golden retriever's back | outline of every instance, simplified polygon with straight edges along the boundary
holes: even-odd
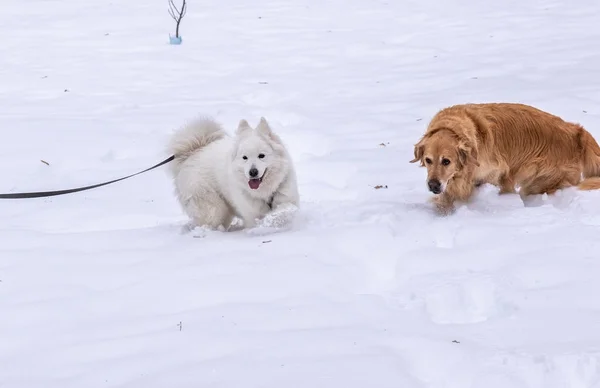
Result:
[[[512,103],[486,103],[457,105],[443,109],[433,119],[430,128],[450,120],[455,120],[459,117],[463,126],[465,121],[473,123],[479,146],[483,148],[478,152],[499,155],[513,168],[542,159],[551,164],[571,163],[577,161],[581,158],[583,149],[582,140],[586,133],[580,125],[567,122],[556,116],[527,105]]]

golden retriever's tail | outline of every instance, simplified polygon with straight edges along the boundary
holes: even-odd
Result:
[[[599,190],[600,188],[600,177],[593,177],[589,178],[585,178],[577,187],[579,190],[589,191],[587,190]]]

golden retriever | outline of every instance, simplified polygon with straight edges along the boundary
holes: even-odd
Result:
[[[600,189],[600,175],[600,147],[593,137],[581,125],[564,121],[558,117],[528,105],[513,103],[485,103],[456,105],[441,110],[432,119],[424,135],[414,147],[414,158],[411,163],[418,162],[427,168],[427,186],[434,195],[434,201],[441,214],[448,214],[454,211],[454,202],[467,202],[473,194],[475,188],[485,182],[500,187],[500,194],[515,193],[515,187],[520,186],[519,194],[522,198],[537,194],[552,194],[563,187],[576,186],[583,190]]]

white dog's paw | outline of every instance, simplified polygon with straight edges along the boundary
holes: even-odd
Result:
[[[213,231],[214,230],[205,226],[198,226],[193,229],[192,234],[193,238],[203,238],[207,237],[209,233]]]
[[[232,232],[234,232],[239,231],[244,229],[244,224],[243,220],[237,217],[235,217],[227,229],[227,231]]]
[[[188,221],[188,222],[181,226],[180,233],[183,234],[187,234],[193,231],[195,227],[194,223],[192,221]]]
[[[249,230],[249,233],[254,234],[261,234],[279,231],[290,227],[299,208],[292,204],[285,204],[280,206],[268,213],[261,219],[256,221],[256,226]]]
[[[195,238],[204,238],[208,236],[209,234],[214,233],[219,233],[226,232],[226,230],[222,225],[218,226],[220,227],[214,228],[207,226],[197,226],[191,231],[192,233],[192,237]]]
[[[290,225],[298,211],[298,207],[292,204],[285,204],[281,205],[274,210],[268,213],[263,219],[259,221],[259,225],[266,227],[277,228],[282,228]]]

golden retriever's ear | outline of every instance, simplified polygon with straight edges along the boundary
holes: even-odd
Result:
[[[465,143],[461,142],[458,147],[459,158],[460,162],[463,166],[469,163],[479,167],[480,165],[477,159],[478,153],[476,149],[470,146]]]
[[[423,140],[419,141],[414,147],[414,159],[413,159],[408,163],[414,163],[418,161],[421,161],[421,165],[423,165],[422,160],[424,149]]]

